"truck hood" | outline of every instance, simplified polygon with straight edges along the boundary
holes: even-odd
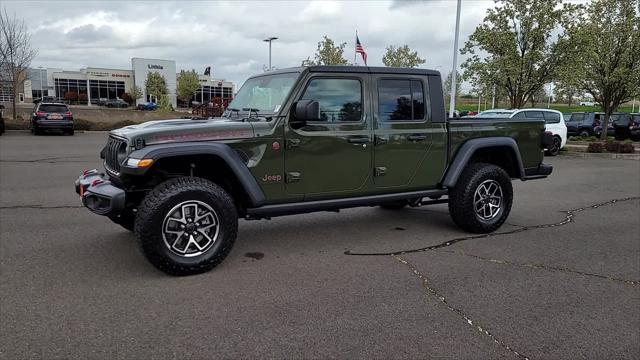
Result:
[[[110,133],[119,137],[127,138],[132,143],[140,139],[144,140],[145,145],[176,142],[222,140],[241,139],[254,137],[254,130],[252,124],[248,122],[234,121],[224,118],[214,118],[212,119],[195,120],[189,119],[178,119],[151,121],[135,125],[127,126],[119,129],[113,130]]]

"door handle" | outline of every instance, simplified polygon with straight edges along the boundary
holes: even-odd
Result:
[[[369,139],[368,137],[354,136],[352,137],[350,137],[346,140],[350,143],[355,144],[365,144],[369,143]]]
[[[427,139],[427,136],[425,135],[417,134],[414,134],[407,136],[407,138],[410,141],[423,141]]]
[[[387,143],[388,141],[387,139],[381,136],[375,136],[375,145],[382,145]]]

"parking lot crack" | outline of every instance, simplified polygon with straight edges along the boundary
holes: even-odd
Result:
[[[390,255],[396,260],[409,268],[412,272],[421,282],[421,284],[428,294],[434,297],[449,310],[464,319],[467,324],[482,334],[488,337],[494,342],[518,357],[522,359],[529,359],[529,357],[514,349],[501,340],[497,338],[494,334],[489,331],[487,327],[472,319],[466,312],[459,308],[455,307],[448,302],[445,296],[438,292],[429,282],[425,275],[420,272],[415,265],[402,257],[397,255]]]
[[[509,260],[501,259],[496,259],[472,254],[460,251],[454,251],[441,249],[437,251],[465,256],[492,263],[501,265],[505,265],[539,269],[551,271],[558,271],[566,273],[576,274],[590,277],[594,277],[622,283],[629,285],[640,285],[640,280],[636,280],[624,279],[611,276],[577,270],[566,267],[560,267],[547,265],[536,263],[521,263]]]
[[[360,256],[380,256],[399,255],[422,252],[444,248],[465,241],[477,239],[494,237],[513,234],[527,231],[564,226],[574,221],[576,214],[588,210],[601,208],[601,207],[613,205],[618,203],[640,199],[640,195],[632,197],[620,198],[582,207],[564,211],[565,216],[563,220],[553,223],[522,226],[515,229],[502,232],[498,232],[454,238],[435,245],[414,249],[389,252],[352,252],[350,249],[344,252],[345,255]]]

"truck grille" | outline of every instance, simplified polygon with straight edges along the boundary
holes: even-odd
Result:
[[[122,162],[126,159],[126,143],[124,140],[110,136],[108,139],[105,149],[104,158],[104,163],[106,170],[115,174],[120,174],[120,166]]]

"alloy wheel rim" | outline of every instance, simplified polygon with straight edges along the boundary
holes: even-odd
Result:
[[[195,200],[191,200],[182,202],[175,206],[165,215],[162,227],[162,236],[166,247],[176,255],[186,257],[192,257],[200,255],[209,250],[217,240],[220,228],[218,217],[216,213],[211,206],[203,202]]]
[[[476,214],[480,219],[485,221],[494,219],[499,213],[503,204],[503,193],[500,184],[494,180],[484,180],[476,189],[474,196],[474,209]]]

